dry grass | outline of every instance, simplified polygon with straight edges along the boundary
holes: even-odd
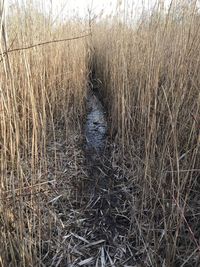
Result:
[[[199,198],[199,155],[199,119],[200,97],[199,91],[200,81],[200,55],[199,51],[200,37],[200,15],[194,0],[191,4],[179,5],[173,2],[167,13],[159,6],[150,14],[141,17],[137,24],[132,27],[124,26],[120,19],[115,17],[109,27],[107,21],[100,23],[94,29],[93,43],[95,48],[94,65],[97,77],[103,81],[105,101],[110,116],[111,126],[111,133],[118,147],[120,156],[115,164],[124,166],[124,175],[129,175],[129,183],[133,183],[137,188],[136,192],[132,193],[132,201],[128,205],[133,208],[129,215],[133,219],[130,225],[138,230],[132,235],[137,239],[136,247],[141,249],[146,259],[144,266],[199,266],[199,231],[200,221],[198,204]]]
[[[120,15],[92,24],[92,39],[81,39],[68,42],[56,43],[10,53],[0,59],[0,172],[0,266],[164,266],[199,266],[200,258],[199,229],[200,225],[199,207],[200,195],[199,156],[200,60],[200,16],[195,0],[189,4],[173,1],[167,13],[160,4],[151,12],[143,14],[136,24],[130,25],[123,23]],[[16,7],[7,19],[6,31],[4,33],[4,18],[0,16],[1,30],[1,54],[7,49],[27,46],[37,43],[81,35],[87,27],[79,22],[58,23],[52,24],[52,19],[45,17],[31,6],[24,10]],[[88,172],[81,146],[85,140],[81,134],[85,112],[84,103],[88,81],[90,63],[93,72],[102,85],[100,90],[107,110],[110,127],[109,143],[105,158],[96,175]],[[101,177],[108,179],[108,187],[95,189],[96,196],[91,194],[91,188],[95,187],[94,175]]]
[[[51,44],[11,53],[1,58],[0,71],[0,148],[1,155],[0,164],[1,177],[0,194],[0,266],[37,266],[42,263],[43,248],[46,242],[51,239],[53,228],[59,228],[59,220],[51,209],[51,200],[59,194],[70,196],[70,186],[64,193],[64,190],[73,178],[78,179],[77,173],[81,173],[81,165],[78,160],[80,151],[75,143],[80,137],[81,126],[80,122],[84,109],[84,97],[86,92],[88,68],[86,38],[77,40]],[[84,28],[79,22],[71,22],[64,25],[52,25],[52,18],[47,19],[35,9],[21,9],[17,6],[7,18],[7,24],[5,30],[4,14],[1,18],[1,54],[7,49],[22,47],[49,40],[68,38],[82,34]],[[65,180],[65,186],[60,192],[55,185],[63,184]]]

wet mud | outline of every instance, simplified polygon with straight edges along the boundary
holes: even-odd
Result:
[[[105,149],[107,128],[106,115],[103,107],[101,103],[95,94],[91,91],[88,93],[87,102],[87,108],[88,112],[87,117],[85,128],[86,146],[87,155],[90,157],[90,160],[95,161],[99,156],[103,155]]]
[[[91,242],[93,243],[104,240],[103,246],[105,250],[114,255],[123,242],[122,236],[126,236],[130,226],[129,211],[124,212],[124,204],[127,200],[126,194],[120,184],[124,184],[125,180],[124,176],[118,173],[121,167],[113,167],[113,147],[111,138],[108,134],[109,130],[109,126],[107,120],[107,115],[104,107],[101,101],[101,96],[99,92],[95,90],[91,90],[94,88],[94,81],[92,81],[93,88],[89,90],[87,97],[87,111],[84,130],[84,143],[85,165],[87,173],[87,179],[82,182],[81,192],[84,197],[82,210],[84,221],[80,230],[80,235],[86,234],[82,231],[88,231],[87,236],[91,238]],[[129,251],[125,251],[123,257],[130,257]],[[96,254],[99,253],[97,248]],[[106,262],[110,260],[107,259]]]

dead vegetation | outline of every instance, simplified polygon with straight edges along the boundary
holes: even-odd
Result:
[[[39,266],[51,258],[51,265],[59,244],[60,230],[63,226],[59,213],[66,213],[71,205],[67,205],[66,211],[60,211],[54,214],[54,203],[75,194],[70,188],[69,184],[85,176],[79,163],[81,157],[78,142],[81,130],[80,119],[84,113],[84,97],[86,93],[88,67],[86,39],[82,39],[65,42],[50,43],[44,46],[37,47],[27,50],[22,50],[7,54],[1,59],[0,72],[0,84],[1,88],[0,95],[0,139],[1,161],[0,165],[1,173],[0,197],[1,201],[0,208],[0,266]],[[78,23],[51,26],[52,20],[48,20],[36,10],[28,8],[24,9],[15,9],[7,18],[6,32],[1,35],[1,54],[7,49],[12,49],[16,47],[24,47],[48,40],[71,38],[82,34],[84,28]],[[1,15],[1,24],[5,29],[5,14]],[[0,10],[4,12],[3,5]],[[60,190],[60,185],[64,186]]]
[[[173,1],[167,10],[159,3],[153,11],[143,14],[137,23],[129,24],[123,22],[121,14],[108,19],[102,19],[91,25],[92,36],[66,42],[49,43],[43,46],[33,46],[51,40],[66,39],[87,34],[87,25],[79,21],[54,24],[51,18],[47,18],[31,5],[24,10],[17,7],[7,17],[1,1],[1,29],[0,90],[0,172],[0,266],[159,266],[196,266],[200,265],[199,229],[200,225],[199,206],[200,196],[199,155],[200,55],[199,51],[200,37],[200,18],[197,1],[183,2]],[[82,147],[84,143],[83,128],[85,113],[85,100],[91,70],[95,73],[95,79],[101,83],[100,94],[108,114],[109,132],[107,149],[95,174],[89,171]],[[108,183],[102,187],[93,180],[94,176],[103,177]],[[7,53],[3,51],[29,46],[33,48]]]
[[[197,208],[199,184],[199,140],[199,111],[200,99],[199,88],[200,82],[199,63],[200,58],[199,47],[200,35],[199,31],[200,19],[196,1],[186,4],[173,1],[167,12],[163,10],[163,6],[159,5],[152,13],[140,19],[136,25],[128,27],[122,24],[121,20],[115,17],[109,26],[107,20],[94,27],[93,40],[95,49],[94,64],[98,78],[103,82],[105,102],[108,108],[111,124],[111,133],[117,145],[119,159],[115,165],[122,166],[125,177],[132,169],[132,177],[129,175],[129,183],[133,183],[138,189],[138,194],[131,193],[132,199],[129,203],[131,220],[136,232],[136,248],[140,247],[146,258],[143,266],[199,266],[199,209]]]

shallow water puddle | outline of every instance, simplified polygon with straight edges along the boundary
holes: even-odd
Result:
[[[87,153],[89,153],[93,160],[95,156],[100,155],[103,153],[105,146],[107,128],[107,124],[105,114],[104,108],[99,100],[94,94],[94,93],[90,92],[88,95],[87,102],[88,113],[85,127],[86,145],[86,149]]]

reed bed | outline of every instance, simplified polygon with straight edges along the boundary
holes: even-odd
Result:
[[[198,1],[172,1],[168,8],[164,8],[163,1],[158,1],[154,9],[143,12],[136,22],[127,8],[119,3],[117,13],[108,17],[90,18],[89,23],[80,20],[56,21],[32,4],[22,7],[16,4],[6,15],[3,1],[0,1],[0,54],[0,224],[0,266],[140,266],[167,266],[199,266],[200,258],[199,230],[200,226],[199,206],[200,196],[200,159],[199,150],[200,138],[199,134],[200,116],[200,17]],[[105,168],[110,187],[104,200],[101,195],[93,197],[89,191],[94,183],[88,175],[85,157],[81,147],[84,143],[83,128],[85,113],[85,99],[88,86],[92,86],[91,82],[96,83],[94,88],[99,87],[98,93],[106,109],[109,128],[107,149],[102,162]],[[72,38],[88,34],[87,24],[90,28],[91,36],[69,41],[55,42],[50,41]],[[32,48],[10,51],[16,48],[31,47]],[[105,214],[100,212],[105,203]]]
[[[135,238],[136,242],[135,247],[142,251],[142,266],[198,266],[200,249],[199,242],[199,228],[200,224],[198,203],[199,199],[200,158],[199,151],[199,121],[200,95],[199,91],[200,81],[200,55],[199,51],[200,37],[200,18],[197,1],[183,2],[173,1],[167,10],[160,1],[154,10],[144,13],[138,21],[132,25],[123,23],[122,16],[116,16],[110,21],[105,20],[94,26],[93,43],[95,48],[93,60],[93,66],[96,72],[96,77],[103,82],[102,91],[104,102],[107,108],[111,125],[110,133],[116,145],[113,158],[113,165],[123,166],[123,174],[129,178],[129,183],[121,184],[121,188],[131,197],[128,206],[126,205],[130,220],[130,239]],[[129,190],[132,183],[132,191]]]
[[[80,122],[84,109],[84,99],[86,92],[88,68],[86,38],[64,42],[58,42],[12,52],[4,53],[15,48],[25,47],[51,40],[70,38],[82,35],[85,28],[77,21],[62,24],[58,22],[54,22],[52,18],[44,15],[38,8],[28,4],[24,7],[16,6],[6,14],[3,2],[1,2],[1,34],[0,41],[1,45],[0,68],[0,168],[1,175],[0,180],[0,266],[39,266],[43,262],[42,255],[48,257],[51,245],[52,227],[57,228],[59,219],[52,209],[51,200],[60,195],[70,193],[69,189],[60,191],[59,186],[64,180],[66,185],[76,176],[78,163],[81,161],[80,150],[77,145],[77,141],[80,137],[81,126]],[[47,250],[43,249],[46,244]],[[81,163],[79,167],[81,174]]]

